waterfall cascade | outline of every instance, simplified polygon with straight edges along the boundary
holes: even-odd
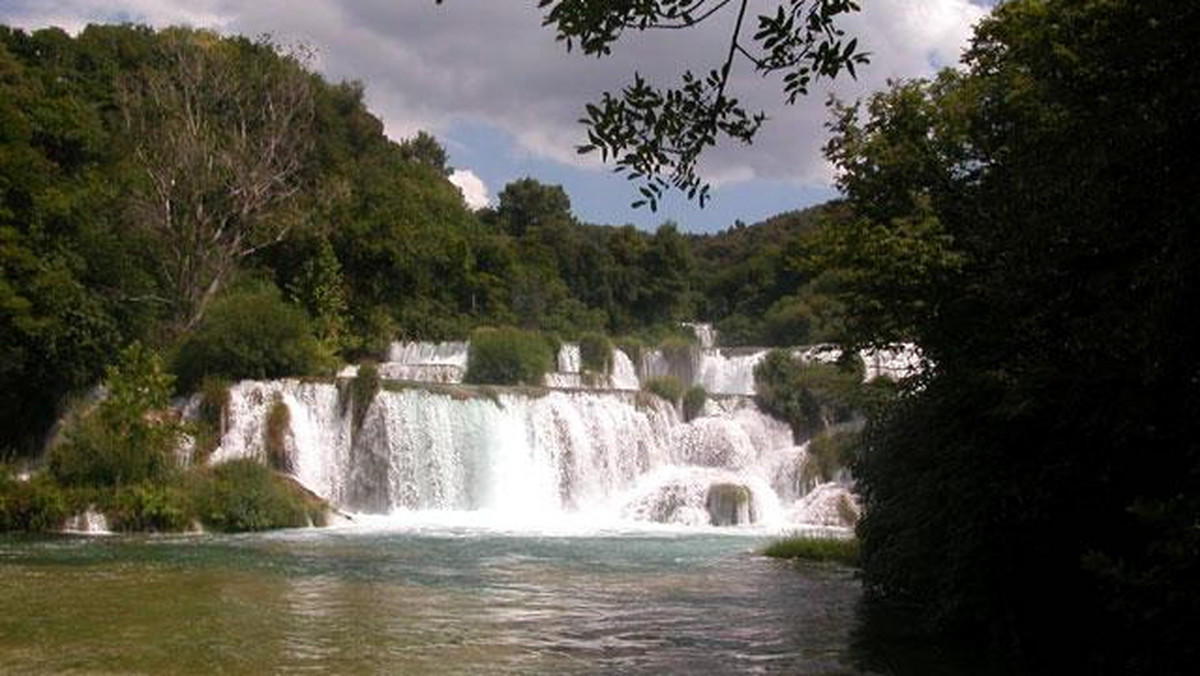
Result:
[[[667,351],[657,348],[643,350],[638,365],[621,349],[614,349],[611,370],[607,373],[587,373],[582,367],[580,349],[577,343],[563,343],[556,356],[556,371],[547,374],[543,385],[552,389],[638,390],[643,379],[665,376],[675,377],[686,386],[702,385],[709,394],[749,396],[755,394],[754,369],[771,349],[747,347],[724,348],[714,347],[719,336],[710,324],[685,324],[696,333],[698,345],[687,348]],[[461,384],[468,364],[469,342],[457,341],[440,343],[398,342],[390,347],[388,360],[378,365],[380,377],[389,380],[449,384]],[[901,380],[920,369],[920,353],[914,346],[902,345],[891,349],[865,350],[860,353],[866,366],[866,379],[885,376]],[[839,352],[826,346],[792,349],[793,357],[805,361],[835,361]],[[343,369],[341,377],[354,377],[357,367]]]
[[[245,381],[232,387],[228,430],[212,460],[218,462],[241,457],[266,458],[264,439],[267,414],[274,401],[282,401],[290,410],[291,432],[285,439],[297,480],[342,510],[366,513],[443,511],[487,513],[510,527],[554,515],[608,520],[784,529],[805,524],[830,525],[828,505],[804,506],[808,491],[801,478],[807,458],[805,447],[794,445],[789,426],[759,412],[750,398],[732,396],[708,401],[704,415],[685,423],[671,404],[637,392],[541,390],[407,385],[385,388],[377,394],[356,430],[347,382]],[[848,496],[847,486],[831,485],[825,491]]]
[[[378,371],[385,384],[356,426],[348,380],[357,370],[349,366],[335,382],[244,381],[231,389],[228,427],[213,462],[242,457],[265,458],[264,439],[268,410],[278,400],[289,408],[291,430],[284,440],[298,481],[342,510],[369,513],[444,511],[495,514],[507,526],[555,514],[675,524],[786,529],[798,526],[848,526],[857,518],[858,506],[847,484],[813,484],[805,445],[795,445],[789,426],[760,412],[754,402],[754,368],[770,351],[763,348],[715,348],[718,336],[709,324],[693,324],[699,345],[675,350],[644,349],[638,365],[625,352],[615,349],[609,373],[590,373],[583,369],[579,344],[562,344],[544,389],[461,386],[468,360],[468,343],[395,343]],[[701,384],[711,395],[701,416],[685,422],[673,405],[639,391],[641,380],[668,374],[688,385]],[[868,377],[905,377],[919,368],[920,353],[910,345],[863,354]],[[792,350],[797,360],[832,361],[837,353],[821,346]]]

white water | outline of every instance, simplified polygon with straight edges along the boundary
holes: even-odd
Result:
[[[699,346],[677,351],[645,350],[638,366],[622,350],[614,350],[611,373],[583,373],[579,344],[565,343],[556,356],[556,371],[545,376],[546,393],[472,388],[381,390],[355,430],[347,383],[243,382],[232,389],[228,429],[213,461],[244,457],[265,459],[264,442],[266,414],[277,399],[289,408],[291,426],[284,440],[297,480],[342,510],[408,519],[450,514],[509,528],[547,522],[665,524],[681,527],[714,526],[776,530],[804,527],[844,527],[852,523],[858,507],[846,484],[812,484],[805,445],[795,446],[788,426],[759,412],[750,397],[755,391],[753,371],[770,350],[754,348],[714,348],[717,337],[711,325],[695,324]],[[462,381],[468,359],[468,343],[394,343],[379,370],[383,380],[456,384]],[[666,374],[703,387],[711,394],[702,416],[686,424],[671,405],[638,393],[642,379]],[[920,368],[920,353],[909,345],[863,354],[867,377],[906,377]],[[833,361],[838,353],[819,346],[792,351],[802,361]]]
[[[695,332],[699,346],[666,354],[660,349],[644,349],[640,364],[635,365],[623,351],[614,349],[611,373],[597,374],[583,373],[579,344],[563,343],[556,356],[556,371],[545,375],[544,386],[557,389],[639,390],[643,379],[670,376],[679,379],[685,386],[700,385],[710,394],[751,396],[755,394],[754,369],[771,350],[764,348],[715,348],[717,333],[710,324],[684,324]],[[454,384],[462,383],[468,361],[469,343],[460,341],[439,343],[401,342],[392,344],[387,361],[378,365],[380,376],[386,380]],[[861,351],[860,355],[866,366],[865,379],[870,380],[881,376],[901,380],[917,373],[921,367],[921,352],[913,345],[901,345],[891,348]],[[792,349],[793,356],[803,361],[834,362],[840,353],[828,345]],[[357,367],[346,367],[339,376],[354,377]]]
[[[264,458],[265,419],[274,401],[282,401],[290,411],[291,429],[285,440],[297,480],[344,511],[379,514],[470,513],[508,528],[557,518],[596,522],[654,522],[681,525],[726,525],[778,531],[804,525],[810,513],[799,502],[807,491],[798,480],[807,457],[803,446],[794,446],[789,426],[759,412],[747,397],[710,400],[704,415],[686,424],[670,404],[634,392],[550,391],[543,394],[506,390],[489,396],[484,389],[460,387],[450,391],[418,389],[378,392],[358,430],[354,430],[350,402],[335,384],[288,381],[242,382],[231,389],[229,428],[212,460],[218,462],[240,457]]]
[[[581,364],[581,350],[579,344],[575,343],[565,343],[560,348],[557,355],[557,370],[561,373],[580,373],[582,369]]]
[[[717,332],[710,323],[683,323],[682,326],[691,329],[695,335],[701,349],[708,350],[716,348],[717,339]]]
[[[102,535],[111,534],[106,515],[96,510],[92,505],[85,511],[74,515],[65,521],[61,530],[64,533],[94,535]]]
[[[380,377],[390,380],[452,384],[461,383],[465,374],[469,355],[469,344],[464,341],[452,341],[448,342],[395,342],[389,348],[388,360],[378,365]],[[343,377],[352,377],[358,372],[354,366],[342,371],[339,375]]]

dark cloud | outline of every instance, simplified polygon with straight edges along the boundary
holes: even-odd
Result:
[[[720,63],[728,38],[729,22],[718,19],[697,29],[630,36],[613,57],[598,59],[567,53],[542,24],[533,0],[448,0],[439,7],[430,1],[396,0],[261,0],[251,3],[215,0],[6,0],[0,3],[0,21],[32,27],[54,23],[76,30],[89,21],[131,18],[156,25],[186,23],[253,35],[269,32],[282,42],[302,41],[318,49],[317,66],[331,78],[362,80],[367,86],[369,102],[394,137],[405,137],[420,129],[442,132],[458,121],[482,122],[510,133],[526,153],[572,164],[591,162],[572,151],[582,136],[577,122],[584,102],[626,83],[635,70],[664,84],[673,81],[685,66],[701,72]],[[765,109],[771,118],[752,151],[733,144],[720,147],[705,160],[708,175],[717,180],[781,179],[810,184],[826,184],[831,175],[819,152],[824,139],[825,99],[831,90],[849,99],[882,86],[888,78],[924,76],[937,66],[954,64],[970,33],[970,27],[986,10],[966,0],[877,0],[863,3],[865,9],[849,26],[873,54],[872,64],[861,72],[859,81],[840,80],[834,89],[822,86],[796,106],[783,106],[778,81],[755,76],[744,62],[735,76],[735,92],[749,107]]]

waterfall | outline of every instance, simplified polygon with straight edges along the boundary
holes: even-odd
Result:
[[[640,383],[635,366],[629,356],[622,349],[614,349],[613,356],[613,370],[611,378],[612,389],[625,390],[640,390]]]
[[[61,529],[62,533],[96,535],[111,534],[106,516],[101,512],[97,511],[94,505],[89,507],[84,511],[76,514],[68,518],[64,523]]]
[[[761,362],[769,351],[764,349],[739,350],[735,349],[705,350],[701,358],[696,381],[710,393],[751,395],[755,394],[754,368]]]
[[[581,360],[582,362],[580,345],[576,343],[564,343],[560,348],[557,354],[557,370],[561,373],[578,373],[582,371]]]
[[[387,361],[378,364],[380,376],[385,379],[418,382],[427,382],[449,384],[461,383],[465,375],[469,353],[469,343],[462,341],[444,342],[397,342],[390,345]],[[353,377],[356,373],[356,368],[349,368],[338,375],[345,377]]]
[[[340,509],[364,513],[447,511],[492,514],[509,526],[554,514],[592,518],[735,527],[785,528],[815,512],[799,507],[806,488],[797,481],[807,457],[804,446],[794,446],[789,426],[760,412],[749,397],[726,397],[710,401],[703,415],[686,423],[671,404],[639,392],[575,390],[568,391],[446,386],[387,386],[376,395],[356,430],[347,382],[244,381],[230,389],[229,427],[212,459],[215,463],[241,457],[265,459],[264,438],[269,409],[279,401],[290,410],[291,429],[286,442],[296,480]],[[841,513],[830,507],[816,515],[823,518]]]
[[[701,349],[706,350],[710,350],[716,348],[717,336],[717,332],[710,323],[695,323],[685,322],[681,326],[692,330]]]
[[[605,374],[583,374],[579,344],[563,343],[556,355],[556,372],[546,373],[545,386],[558,389],[637,390],[644,379],[667,376],[676,378],[686,386],[702,385],[709,394],[755,395],[754,369],[770,351],[767,347],[714,348],[717,334],[710,324],[684,324],[695,332],[700,345],[665,351],[659,348],[643,350],[639,364],[635,365],[626,353],[614,348],[611,373]],[[460,384],[465,374],[469,352],[469,342],[400,342],[392,344],[387,361],[378,365],[380,376],[386,380],[448,384]],[[899,380],[917,373],[921,367],[921,352],[913,345],[900,345],[890,348],[860,351],[866,367],[866,378],[888,377]],[[791,349],[793,357],[808,362],[834,362],[839,353],[828,345]],[[353,378],[358,367],[347,367],[338,375]]]

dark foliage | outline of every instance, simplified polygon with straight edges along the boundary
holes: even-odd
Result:
[[[314,374],[326,367],[307,316],[302,310],[283,301],[277,289],[271,286],[261,286],[232,292],[214,302],[201,325],[184,339],[174,360],[173,369],[179,377],[181,390],[188,391],[208,376],[230,380],[274,378]]]

